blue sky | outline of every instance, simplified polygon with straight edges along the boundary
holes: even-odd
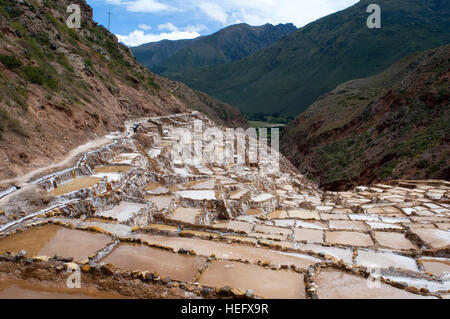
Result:
[[[94,9],[94,20],[107,27],[108,16],[107,12],[111,9],[111,32],[117,35],[120,41],[129,46],[133,46],[165,39],[175,40],[193,38],[203,35],[211,34],[227,26],[238,23],[247,23],[251,25],[262,25],[266,23],[276,24],[293,22],[298,28],[302,26],[324,16],[346,8],[358,2],[358,0],[87,0],[88,4]]]

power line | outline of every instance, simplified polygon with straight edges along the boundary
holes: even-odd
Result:
[[[107,13],[106,13],[108,16],[108,31],[110,31],[110,16],[113,14],[110,10],[109,8]]]

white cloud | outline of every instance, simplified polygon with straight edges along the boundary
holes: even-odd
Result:
[[[164,30],[172,32],[180,31],[180,30],[184,31],[195,32],[199,32],[204,31],[208,29],[205,25],[201,24],[195,25],[191,25],[181,28],[178,27],[173,24],[174,23],[169,22],[167,23],[158,25],[158,29],[160,30]]]
[[[158,25],[158,29],[161,30],[165,30],[173,32],[175,32],[179,30],[177,27],[170,22],[169,22],[165,24],[162,24]]]
[[[123,1],[121,0],[105,0],[107,4],[108,3],[114,5],[119,5],[123,4]]]
[[[187,31],[195,32],[199,32],[203,31],[208,30],[208,29],[209,28],[202,24],[197,24],[199,25],[194,25],[185,27],[184,30]]]
[[[178,13],[181,15],[198,19],[202,19],[198,14],[200,11],[208,20],[218,22],[223,25],[228,25],[243,22],[254,25],[261,25],[266,23],[270,23],[274,24],[291,22],[300,27],[321,17],[346,8],[358,2],[358,0],[244,0],[170,0],[102,0],[111,4],[125,7],[126,11],[145,13]],[[165,3],[170,2],[170,5]]]
[[[267,23],[275,24],[292,22],[299,27],[331,13],[344,9],[358,2],[358,0],[244,0],[170,0],[102,0],[111,4],[125,7],[126,11],[145,13],[178,13],[186,17],[191,17],[197,19],[202,19],[198,14],[200,11],[208,20],[218,22],[223,25],[228,25],[243,22],[255,25],[261,25]]]
[[[148,13],[166,11],[173,11],[176,9],[175,8],[153,0],[135,0],[133,1],[127,2],[127,10],[131,12],[144,12]]]
[[[200,32],[207,29],[204,24],[212,22],[218,23],[223,27],[238,23],[247,23],[251,25],[261,25],[267,23],[276,24],[293,22],[297,27],[301,27],[322,17],[346,8],[358,2],[358,0],[240,0],[113,0],[101,0],[115,5],[122,6],[126,11],[144,13],[157,13],[159,22],[166,14],[170,15],[170,19],[179,19],[193,25],[183,28],[177,28],[174,24],[169,22],[159,25],[158,29],[166,32],[159,34],[146,34],[147,29],[141,27],[127,35],[119,35],[124,43],[131,45],[160,40],[165,38],[170,39],[192,38],[198,36]]]
[[[116,34],[119,41],[129,46],[137,46],[146,43],[155,42],[166,39],[169,40],[190,39],[195,38],[200,36],[199,32],[207,29],[207,27],[203,25],[196,25],[188,26],[180,28],[176,26],[173,23],[169,22],[167,23],[158,25],[158,29],[164,31],[169,31],[158,34],[154,33],[146,33],[144,32],[152,28],[144,24],[140,24],[137,29],[131,32],[127,35]]]
[[[124,43],[128,46],[137,46],[143,44],[152,42],[156,42],[164,39],[169,40],[191,39],[201,36],[192,26],[180,29],[170,23],[171,26],[169,32],[164,32],[159,34],[145,33],[145,31],[139,30],[135,30],[127,35],[123,35],[117,34],[116,35],[120,42]]]
[[[139,24],[138,28],[146,31],[151,29],[151,27],[145,24]]]
[[[115,5],[125,6],[127,11],[132,12],[152,13],[156,12],[171,11],[177,11],[174,7],[167,5],[155,0],[105,0],[109,3]]]
[[[226,24],[228,20],[228,15],[220,5],[216,3],[210,2],[201,2],[198,6],[205,14],[214,20],[215,20],[223,24]]]
[[[224,25],[233,24],[243,22],[253,25],[261,25],[266,23],[270,23],[274,24],[291,22],[300,27],[324,16],[345,8],[358,2],[358,0],[261,0],[212,0],[204,1],[199,3],[195,0],[185,0],[193,5],[196,4],[199,9],[204,12],[207,17]]]

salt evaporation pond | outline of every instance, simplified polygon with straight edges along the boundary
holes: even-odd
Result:
[[[247,289],[251,289],[255,295],[266,298],[283,299],[305,299],[305,292],[303,275],[294,272],[283,270],[276,271],[259,267],[255,265],[224,261],[216,261],[210,265],[200,277],[199,283],[207,286],[220,287],[228,286],[238,288],[245,292]]]
[[[215,192],[214,190],[187,190],[183,191],[178,191],[174,193],[184,198],[186,198],[196,200],[214,200],[216,199]]]
[[[121,244],[112,251],[113,252],[100,261],[103,263],[110,263],[119,268],[131,271],[146,271],[157,272],[162,276],[168,276],[173,279],[183,281],[193,281],[198,269],[206,263],[206,259],[202,257],[177,254],[161,249],[154,248],[142,245]]]
[[[52,257],[56,255],[64,257],[73,257],[75,261],[81,261],[107,246],[113,240],[107,235],[85,231],[76,230],[54,225],[47,225],[38,227],[0,239],[0,255],[6,252],[17,253],[23,250],[27,251],[28,256],[45,256]]]
[[[56,196],[60,196],[69,193],[86,188],[89,188],[97,184],[101,181],[101,177],[76,177],[75,179],[71,180],[60,185],[56,188],[51,191],[52,195]]]
[[[431,299],[435,299],[432,297],[426,297],[408,292],[404,290],[397,289],[387,284],[378,281],[379,286],[377,286],[373,283],[362,277],[336,270],[323,270],[316,277],[316,282],[319,286],[318,291],[319,298],[324,299]]]

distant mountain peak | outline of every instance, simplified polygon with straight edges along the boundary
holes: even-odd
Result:
[[[210,35],[188,40],[170,41],[172,42],[162,41],[145,44],[131,49],[139,62],[154,72],[170,77],[170,73],[193,68],[223,64],[239,60],[247,56],[252,53],[268,46],[285,36],[297,30],[293,23],[273,25],[268,23],[260,26],[252,26],[246,23],[231,25]]]
[[[260,113],[270,114],[276,111],[284,114],[296,115],[300,114],[319,97],[342,83],[355,78],[363,78],[380,72],[399,59],[415,52],[433,48],[450,43],[450,9],[449,0],[377,0],[382,10],[382,29],[368,29],[366,22],[368,17],[367,8],[371,1],[361,1],[346,9],[319,19],[291,33],[268,46],[256,51],[242,59],[223,64],[204,66],[186,69],[172,62],[163,74],[172,79],[180,81],[238,107],[247,114]]]

